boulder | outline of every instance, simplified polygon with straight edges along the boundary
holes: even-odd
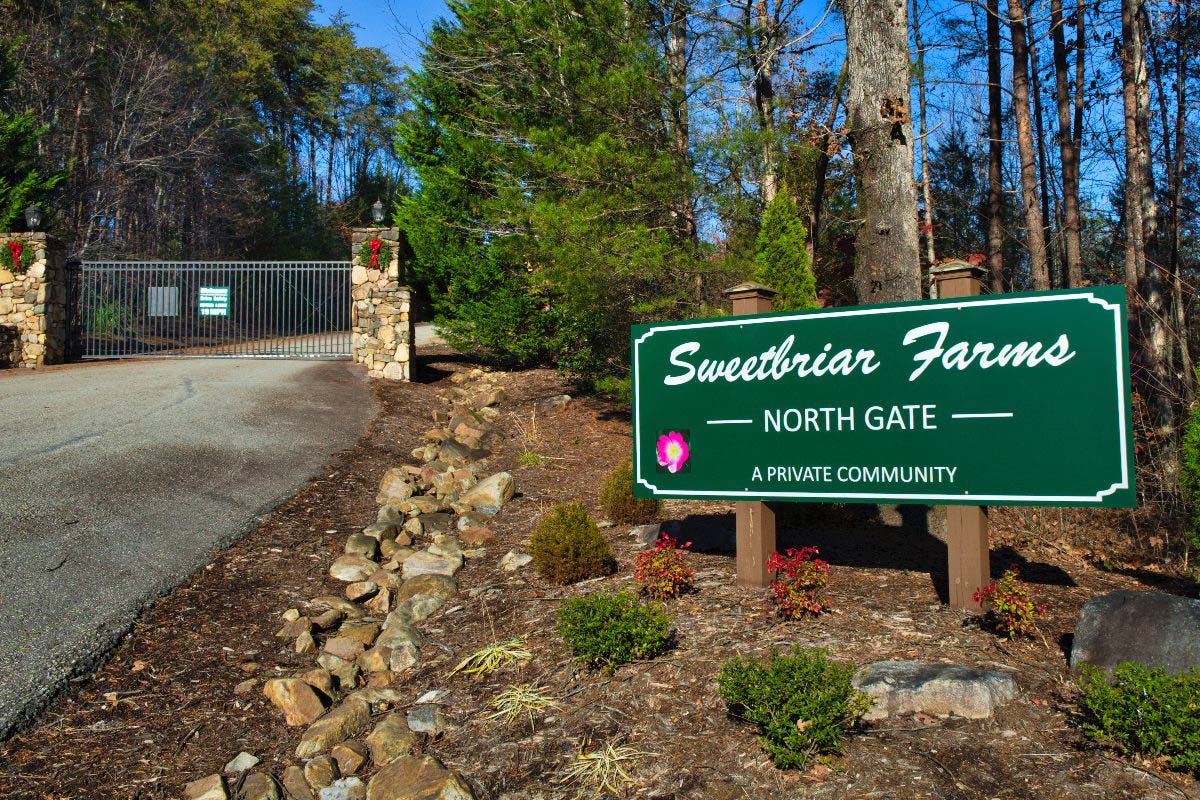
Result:
[[[355,639],[361,642],[366,646],[373,644],[380,632],[381,626],[377,621],[364,619],[347,621],[340,626],[337,632],[337,636]]]
[[[283,711],[286,724],[290,726],[308,725],[325,713],[325,704],[319,694],[306,682],[297,678],[279,678],[268,680],[264,686],[264,695],[277,707]]]
[[[184,800],[228,800],[225,784],[221,775],[211,775],[189,783],[184,786],[183,793]]]
[[[376,524],[388,525],[393,526],[402,525],[405,520],[407,515],[404,509],[404,503],[397,501],[393,501],[381,505],[377,513],[377,520]]]
[[[318,800],[365,800],[367,793],[367,788],[360,778],[352,776],[334,782],[329,786],[321,790]]]
[[[394,538],[396,534],[396,525],[382,522],[376,522],[362,529],[362,535],[370,537],[379,542],[386,538]]]
[[[336,765],[329,755],[318,755],[307,762],[304,767],[304,776],[310,787],[317,790],[330,786],[337,779]]]
[[[279,786],[271,775],[260,773],[251,773],[242,778],[234,800],[282,800]]]
[[[365,744],[358,740],[351,740],[337,744],[331,749],[330,754],[338,766],[340,774],[344,776],[356,773],[366,763],[368,756],[368,750]]]
[[[408,514],[415,515],[429,513],[435,513],[443,510],[445,506],[444,502],[437,498],[424,495],[419,495],[411,498],[400,507]]]
[[[322,668],[316,668],[307,671],[299,676],[301,680],[307,683],[315,689],[327,696],[332,696],[333,692],[333,678],[330,672]]]
[[[456,773],[447,769],[436,758],[403,756],[394,760],[375,775],[371,780],[368,787],[367,800],[476,800],[475,795]]]
[[[869,721],[918,712],[940,717],[954,716],[976,719],[991,717],[998,706],[1017,697],[1017,686],[1013,677],[1007,673],[981,670],[972,667],[914,661],[883,661],[866,665],[858,670],[853,679],[854,687],[872,696],[873,704],[863,718]]]
[[[554,415],[562,412],[568,407],[572,399],[570,395],[562,394],[545,399],[538,404],[538,409],[545,415]]]
[[[457,593],[458,589],[457,582],[451,577],[440,575],[427,574],[418,576],[406,581],[397,593],[396,599],[400,603],[417,595],[431,595],[447,599]]]
[[[631,529],[630,534],[634,539],[639,548],[644,549],[651,548],[655,546],[662,530],[662,523],[652,523],[635,526]]]
[[[379,585],[369,580],[351,583],[347,586],[346,591],[347,598],[352,601],[360,601],[368,599],[376,595],[380,589]]]
[[[342,555],[332,564],[329,571],[330,577],[347,582],[357,582],[365,580],[380,567],[378,563],[360,555]]]
[[[379,548],[379,540],[365,534],[360,533],[350,535],[347,540],[344,546],[344,553],[347,555],[357,555],[372,560],[376,558]]]
[[[336,678],[339,688],[352,688],[357,685],[360,669],[355,662],[326,652],[322,652],[317,659],[319,665],[330,672]]]
[[[404,561],[402,567],[402,575],[406,580],[423,575],[435,575],[452,576],[461,568],[463,559],[461,555],[455,556],[438,556],[425,551],[418,551]]]
[[[370,718],[370,706],[365,700],[352,695],[308,728],[296,750],[296,757],[301,758],[310,758],[328,751],[332,746],[356,735],[366,728]]]
[[[376,502],[381,505],[393,502],[402,502],[410,498],[414,493],[410,475],[401,468],[391,468],[385,472],[380,482]]]
[[[362,641],[348,637],[337,636],[328,639],[323,646],[323,651],[348,661],[356,660],[364,652],[365,647]]]
[[[281,782],[286,796],[289,800],[315,800],[315,796],[305,777],[304,769],[296,764],[286,768],[283,773]]]
[[[1200,600],[1157,592],[1143,591],[1115,591],[1091,600],[1082,608],[1073,636],[1070,664],[1075,669],[1084,663],[1110,670],[1125,661],[1135,662],[1152,668],[1159,667],[1171,673],[1182,673],[1193,667],[1200,668]]]
[[[412,751],[416,742],[415,737],[408,727],[406,716],[400,713],[391,713],[384,717],[366,738],[366,744],[370,752],[372,763],[377,767],[382,767],[399,757],[409,755]]]
[[[515,483],[511,475],[507,472],[502,472],[491,475],[477,484],[458,498],[459,505],[466,506],[473,510],[487,514],[495,514],[506,503],[512,498],[515,492]]]

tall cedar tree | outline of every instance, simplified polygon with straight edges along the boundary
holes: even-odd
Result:
[[[452,339],[516,361],[551,360],[567,373],[589,377],[620,370],[627,362],[628,324],[666,306],[686,288],[673,277],[692,255],[691,239],[670,213],[686,189],[680,178],[686,175],[662,118],[664,64],[648,36],[649,25],[622,0],[531,0],[519,4],[498,0],[452,1],[450,17],[434,24],[419,72],[410,81],[416,110],[399,127],[400,150],[417,174],[420,189],[396,209],[415,252],[419,277],[431,287],[434,305]]]
[[[23,223],[23,209],[30,204],[44,204],[50,193],[61,180],[61,175],[45,168],[37,154],[37,146],[46,129],[39,125],[32,113],[12,109],[10,88],[16,72],[12,57],[13,44],[0,43],[0,231],[8,231]]]
[[[807,233],[788,187],[784,184],[766,208],[756,242],[755,279],[779,291],[772,306],[777,310],[816,309],[816,284],[806,245]]]

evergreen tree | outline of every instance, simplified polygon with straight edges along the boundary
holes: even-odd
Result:
[[[0,231],[10,231],[17,225],[23,224],[23,209],[30,204],[42,204],[61,179],[62,175],[45,171],[36,148],[46,129],[39,125],[31,112],[19,112],[12,108],[8,99],[15,72],[12,56],[13,44],[0,42]]]
[[[798,213],[796,203],[787,187],[783,186],[764,211],[762,223],[757,239],[754,272],[755,279],[779,291],[773,306],[776,310],[816,309],[816,285],[806,248],[807,233]]]

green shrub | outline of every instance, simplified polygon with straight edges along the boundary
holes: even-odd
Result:
[[[774,649],[766,660],[734,658],[723,665],[718,678],[720,696],[728,702],[732,713],[760,726],[763,733],[761,740],[772,760],[779,768],[804,768],[814,754],[840,753],[843,736],[870,706],[870,698],[851,687],[854,666],[844,666],[831,661],[823,650],[807,650],[796,645],[790,655],[781,655]]]
[[[615,522],[625,524],[641,524],[655,521],[660,516],[662,509],[661,501],[656,498],[638,498],[634,496],[633,467],[631,461],[627,461],[611,471],[603,483],[600,495],[600,502],[605,514]]]
[[[811,267],[806,245],[807,233],[794,200],[787,186],[783,184],[764,211],[760,230],[755,245],[756,250],[754,272],[755,279],[779,291],[773,303],[774,310],[816,309],[816,282]]]
[[[1125,662],[1117,666],[1110,679],[1101,669],[1085,665],[1081,671],[1082,707],[1086,716],[1082,731],[1091,738],[1113,744],[1125,750],[1156,758],[1165,757],[1172,769],[1200,774],[1200,671],[1193,669],[1186,674],[1170,675],[1161,669],[1151,669],[1139,664]]]
[[[558,611],[558,630],[577,658],[586,665],[611,671],[621,664],[652,658],[669,648],[671,619],[659,603],[641,604],[636,596],[625,591],[614,595],[599,593],[564,601]]]
[[[1191,511],[1189,531],[1192,549],[1200,552],[1200,402],[1190,412],[1184,432],[1180,462],[1180,480]]]
[[[616,562],[608,543],[579,501],[569,504],[555,506],[541,521],[532,535],[529,550],[534,565],[540,575],[556,583],[567,584],[594,577],[611,574],[616,570]]]

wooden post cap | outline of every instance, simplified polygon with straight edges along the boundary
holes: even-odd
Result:
[[[768,299],[775,297],[778,293],[778,291],[754,281],[746,281],[723,291],[723,295],[731,299],[741,299],[749,297]]]
[[[929,272],[931,277],[938,280],[944,280],[965,277],[981,280],[988,274],[984,268],[966,261],[957,259],[947,259],[932,267]]]

